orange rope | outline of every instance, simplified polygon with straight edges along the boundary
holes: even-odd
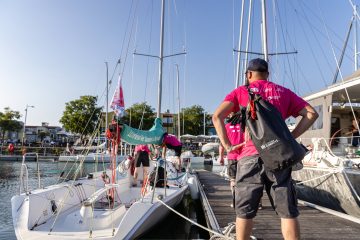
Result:
[[[146,186],[147,186],[148,177],[146,175],[142,184],[141,195],[144,196],[147,192]]]

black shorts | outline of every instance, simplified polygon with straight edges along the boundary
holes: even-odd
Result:
[[[174,146],[166,144],[167,148],[170,149],[174,150],[175,152],[175,156],[181,157],[179,156],[181,156],[182,146],[183,145],[175,146]]]
[[[143,168],[144,167],[149,167],[150,165],[149,157],[148,152],[144,151],[140,151],[139,154],[136,155],[135,163],[135,167],[140,167],[142,163]]]
[[[237,168],[237,162],[239,161],[232,159],[228,159],[227,169],[228,175],[230,179],[231,180],[235,180],[236,176]]]
[[[291,176],[291,168],[280,171],[273,172],[265,170],[261,158],[257,155],[246,157],[238,160],[235,190],[235,210],[238,218],[251,219],[255,217],[259,206],[259,203],[263,194],[264,186],[274,209],[281,218],[294,218],[298,216],[299,212],[297,208],[297,197]]]

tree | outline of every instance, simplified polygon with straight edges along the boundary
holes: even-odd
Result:
[[[5,134],[7,132],[14,131],[18,131],[22,128],[22,124],[18,121],[15,119],[19,119],[21,115],[20,115],[19,111],[14,111],[9,108],[9,107],[5,107],[7,108],[4,108],[4,112],[0,112],[0,125],[2,140],[4,140]]]
[[[204,109],[199,105],[193,105],[193,106],[186,108],[182,108],[181,113],[181,121],[182,123],[182,118],[184,115],[184,134],[200,135],[203,134],[204,118]],[[207,114],[206,117],[206,121],[207,123],[210,118]]]
[[[124,123],[134,128],[139,128],[145,130],[146,130],[150,129],[153,125],[155,117],[154,110],[152,107],[145,102],[141,102],[143,103],[136,103],[127,109],[126,110],[126,114],[122,119]],[[142,120],[142,124],[140,127],[141,119]]]
[[[70,132],[80,134],[82,139],[82,137],[91,134],[94,130],[98,122],[102,108],[96,106],[97,98],[96,96],[91,96],[81,96],[80,99],[74,100],[66,103],[65,109],[61,118],[60,121],[65,129]]]

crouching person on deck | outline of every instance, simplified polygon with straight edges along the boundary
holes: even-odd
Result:
[[[163,146],[162,154],[162,158],[166,159],[166,150],[167,148],[171,149],[175,151],[175,157],[177,162],[176,166],[177,170],[181,171],[181,159],[180,159],[182,148],[182,144],[175,136],[171,134],[165,133],[163,137],[162,148]]]
[[[256,149],[251,140],[245,142],[246,143],[238,157],[235,191],[236,235],[238,240],[245,239],[250,239],[253,226],[253,219],[256,215],[261,198],[263,194],[264,186],[267,191],[269,197],[272,201],[273,207],[281,219],[281,228],[284,239],[300,239],[300,227],[297,218],[299,214],[297,206],[297,199],[291,176],[291,167],[281,170],[275,172],[266,170],[261,159]],[[296,117],[299,116],[303,117],[292,132],[295,139],[302,134],[311,126],[318,116],[315,110],[304,100],[288,89],[267,80],[269,75],[267,62],[262,59],[254,59],[249,62],[246,73],[247,81],[247,86],[240,86],[227,95],[224,100],[216,110],[212,119],[220,140],[227,152],[233,151],[233,146],[229,140],[225,129],[224,120],[230,112],[239,112],[239,106],[246,106],[248,102],[248,88],[253,92],[260,95],[267,100],[277,108],[281,114],[284,120],[290,116]]]

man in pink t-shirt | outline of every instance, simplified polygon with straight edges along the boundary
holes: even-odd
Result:
[[[260,200],[263,194],[264,187],[265,188],[276,212],[280,217],[283,236],[286,239],[300,239],[300,228],[297,218],[299,214],[297,207],[297,199],[291,176],[291,168],[286,169],[274,172],[266,170],[261,159],[252,142],[245,137],[245,143],[238,158],[235,193],[236,229],[237,239],[250,239],[253,226],[253,219],[256,215]],[[224,120],[229,113],[239,111],[240,106],[246,107],[248,102],[248,89],[253,92],[259,94],[266,100],[271,103],[277,108],[284,118],[301,116],[301,119],[291,134],[296,138],[302,134],[311,126],[318,116],[314,108],[301,98],[288,89],[267,80],[269,75],[267,61],[258,58],[250,61],[246,72],[247,82],[247,86],[240,86],[227,95],[224,100],[214,113],[213,118],[213,122],[221,142],[228,153],[232,152],[234,148],[227,135]]]

